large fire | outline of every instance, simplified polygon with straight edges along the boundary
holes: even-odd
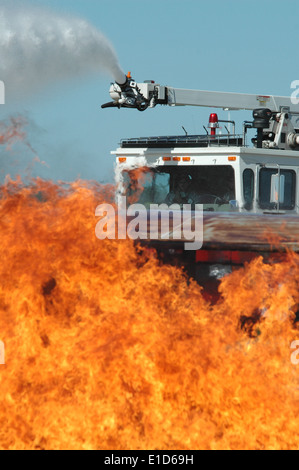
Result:
[[[204,300],[201,288],[194,282],[189,282],[178,268],[160,265],[153,254],[136,250],[131,241],[99,241],[95,236],[95,207],[104,200],[109,200],[111,189],[81,182],[65,187],[42,181],[25,186],[19,181],[11,181],[1,188],[0,213],[1,246],[0,287],[0,339],[5,343],[6,365],[0,366],[1,381],[0,444],[2,449],[265,449],[296,449],[299,443],[297,427],[299,396],[298,368],[292,364],[290,344],[299,337],[294,321],[298,301],[299,257],[291,254],[286,262],[269,266],[259,259],[222,280],[221,288],[222,298],[214,307]]]
[[[299,445],[297,422],[299,415],[299,392],[298,367],[291,360],[291,343],[299,338],[295,320],[299,302],[299,256],[291,253],[284,262],[266,266],[259,258],[223,279],[220,287],[221,299],[213,306],[203,296],[203,289],[187,277],[179,268],[161,265],[152,251],[137,249],[131,241],[98,240],[95,235],[95,208],[102,202],[111,200],[113,188],[80,181],[67,186],[39,180],[26,185],[18,181],[8,181],[1,187],[0,208],[1,255],[0,276],[0,339],[5,345],[5,365],[0,365],[0,448],[6,449],[297,449]]]

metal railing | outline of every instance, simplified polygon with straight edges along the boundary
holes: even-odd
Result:
[[[163,136],[155,137],[145,137],[122,139],[120,144],[122,148],[137,147],[157,147],[155,148],[164,147],[196,147],[233,146],[244,146],[244,136],[240,134],[219,134],[214,136],[208,135]]]

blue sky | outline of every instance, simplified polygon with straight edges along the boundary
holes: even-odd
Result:
[[[298,26],[299,0],[253,0],[249,1],[227,0],[140,0],[136,3],[120,0],[37,0],[31,3],[50,8],[57,12],[70,13],[85,18],[102,31],[115,47],[120,62],[125,72],[130,70],[137,82],[152,78],[158,83],[174,87],[264,94],[289,95],[291,81],[299,79],[299,30]],[[110,154],[110,150],[116,149],[121,138],[154,135],[177,134],[182,132],[182,125],[191,133],[203,133],[202,125],[207,125],[209,114],[208,109],[158,107],[142,113],[135,110],[101,110],[101,104],[110,100],[108,92],[111,77],[98,74],[51,86],[35,95],[0,107],[0,120],[16,113],[25,114],[30,122],[28,129],[30,143],[41,159],[46,161],[47,166],[35,164],[31,175],[50,179],[71,181],[77,178],[113,181],[113,158]],[[11,153],[0,152],[1,164],[1,174],[23,172],[32,156],[23,146],[16,146]],[[232,113],[232,117],[240,122],[251,117],[250,113]],[[224,112],[220,111],[219,118],[227,118]]]

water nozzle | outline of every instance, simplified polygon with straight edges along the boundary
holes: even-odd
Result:
[[[102,108],[113,107],[118,107],[135,108],[139,110],[139,111],[143,111],[149,107],[150,101],[144,97],[137,85],[137,83],[132,79],[131,72],[128,72],[128,74],[123,76],[121,80],[117,81],[111,85],[109,92],[111,97],[113,101],[109,103],[102,105]]]

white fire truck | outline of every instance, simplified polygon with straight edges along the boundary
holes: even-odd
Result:
[[[289,249],[299,250],[299,176],[299,105],[296,100],[289,97],[228,93],[181,89],[160,85],[150,81],[136,83],[129,74],[121,83],[111,83],[110,94],[113,101],[101,107],[132,108],[144,111],[157,105],[180,106],[200,106],[228,110],[248,110],[253,112],[251,121],[244,121],[241,134],[236,134],[234,121],[219,120],[215,111],[210,114],[209,123],[204,135],[193,135],[165,136],[123,139],[118,150],[112,152],[116,157],[116,171],[119,193],[130,195],[138,188],[137,200],[145,205],[153,203],[202,204],[204,212],[204,244],[202,249],[192,255],[194,260],[198,262],[197,271],[212,273],[219,277],[234,265],[240,265],[261,253],[266,260],[280,257],[279,252]],[[176,259],[182,250],[177,242],[160,248],[168,258]],[[143,180],[140,185],[136,184],[136,169],[147,169],[138,173]],[[249,144],[248,129],[256,129],[256,134]],[[216,132],[220,124],[226,129],[225,133]],[[280,244],[272,244],[275,237]]]

